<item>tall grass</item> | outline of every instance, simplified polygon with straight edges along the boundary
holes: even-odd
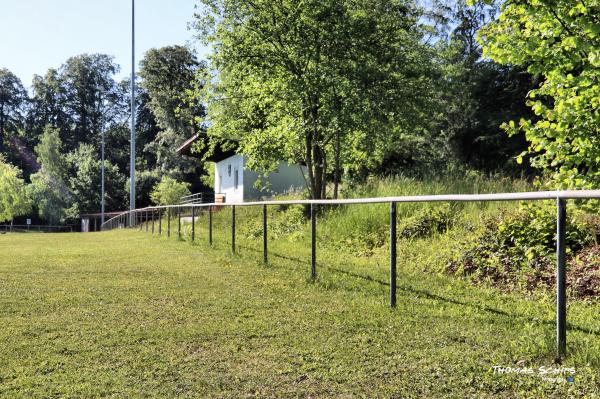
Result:
[[[432,263],[431,257],[439,258],[440,250],[448,247],[453,235],[465,235],[469,225],[476,224],[483,214],[498,212],[500,208],[515,207],[518,203],[434,203],[398,204],[397,208],[399,237],[425,238],[424,244],[415,242],[409,247],[417,252],[413,255],[428,259],[427,263]],[[389,204],[361,204],[357,205],[341,205],[319,206],[317,219],[318,244],[320,248],[349,253],[353,256],[370,257],[378,254],[384,257],[389,243]],[[412,196],[432,194],[491,193],[527,191],[533,188],[525,179],[512,179],[497,175],[486,176],[475,172],[469,172],[463,175],[455,174],[431,177],[426,179],[403,176],[381,179],[369,179],[365,184],[343,187],[341,193],[344,198],[355,198],[401,196]],[[297,242],[308,248],[310,239],[309,208],[301,205],[269,207],[269,237],[273,239]],[[262,207],[237,207],[237,240],[259,250],[262,233]],[[231,214],[230,207],[224,207],[213,215],[213,224],[215,231],[230,232]],[[190,237],[191,227],[187,224],[184,228],[184,237]],[[206,223],[204,214],[199,228],[204,228]],[[288,196],[283,199],[299,198]],[[440,234],[447,231],[451,234]],[[409,234],[402,233],[409,230]]]
[[[342,195],[347,198],[354,198],[451,194],[471,194],[529,191],[533,188],[525,179],[513,179],[497,175],[488,176],[475,172],[469,172],[465,175],[452,174],[424,179],[402,176],[383,179],[369,179],[365,185],[345,188]],[[361,205],[339,206],[329,210],[319,228],[321,233],[329,242],[341,242],[348,241],[354,245],[364,241],[369,247],[382,242],[389,228],[389,213],[387,204],[367,204]],[[471,202],[447,204],[439,203],[397,204],[397,212],[400,228],[412,218],[427,217],[428,210],[450,207],[449,211],[453,218],[463,221],[476,221],[483,212],[495,212],[498,208],[516,206],[516,203],[507,203]]]

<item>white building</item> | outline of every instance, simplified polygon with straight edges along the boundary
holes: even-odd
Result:
[[[277,170],[261,180],[261,187],[267,188],[257,188],[257,182],[260,177],[258,173],[246,168],[247,159],[241,155],[237,154],[235,150],[216,151],[205,160],[215,162],[214,186],[216,195],[223,194],[225,203],[232,203],[265,199],[279,194],[283,194],[305,188],[306,184],[304,175],[306,167],[296,164],[289,164],[283,161],[279,163]],[[188,140],[176,151],[180,154],[198,158],[202,158],[203,154],[195,154],[191,150],[193,144],[202,137],[197,134]]]

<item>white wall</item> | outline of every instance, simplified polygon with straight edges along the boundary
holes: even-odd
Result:
[[[244,194],[244,200],[258,200],[272,197],[275,195],[287,193],[291,191],[305,188],[306,184],[302,172],[303,168],[306,174],[306,168],[296,164],[291,164],[281,161],[278,166],[277,170],[269,175],[267,179],[269,184],[267,186],[268,188],[260,190],[255,188],[254,184],[257,180],[259,176],[256,172],[249,170],[244,170],[244,179],[245,183]]]
[[[226,203],[231,203],[262,199],[271,197],[278,194],[283,194],[296,189],[301,189],[305,187],[305,182],[302,171],[307,168],[294,164],[291,165],[286,162],[280,162],[277,171],[268,176],[269,188],[262,190],[257,189],[254,185],[260,175],[253,171],[244,169],[244,158],[239,155],[235,155],[215,164],[215,193],[220,193],[225,194],[225,199]],[[238,172],[238,184],[236,189],[235,182],[235,175],[236,169]]]
[[[243,169],[244,161],[242,156],[238,155],[235,155],[215,164],[215,193],[221,193],[225,194],[226,203],[242,202],[244,199],[244,176]],[[237,171],[238,177],[237,188],[235,185],[235,179],[236,171]]]

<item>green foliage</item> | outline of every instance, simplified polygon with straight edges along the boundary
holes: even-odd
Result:
[[[5,146],[6,139],[11,135],[14,135],[22,125],[23,121],[24,106],[27,99],[27,93],[19,78],[6,68],[0,68],[0,155],[8,155]]]
[[[151,194],[151,199],[155,205],[169,205],[178,204],[183,196],[190,195],[189,187],[188,183],[179,182],[171,177],[164,176],[154,188]]]
[[[496,1],[469,5],[463,0],[456,1],[434,1],[425,9],[432,28],[432,35],[437,35],[435,47],[441,75],[437,82],[436,94],[439,98],[439,116],[431,115],[439,120],[439,128],[443,137],[441,150],[447,159],[466,164],[470,167],[485,170],[500,170],[516,174],[519,168],[514,159],[519,154],[528,147],[523,134],[508,138],[499,125],[512,119],[527,118],[533,115],[526,105],[526,95],[535,85],[535,79],[522,68],[511,65],[500,65],[482,56],[482,49],[476,38],[478,31],[495,18],[497,11]]]
[[[505,124],[504,128],[512,135],[523,130],[530,144],[529,149],[518,161],[522,162],[525,155],[529,156],[532,165],[544,170],[552,183],[559,188],[594,188],[600,180],[600,143],[599,138],[600,114],[598,105],[600,101],[600,24],[597,18],[600,12],[599,0],[583,1],[560,0],[551,2],[537,0],[517,1],[509,0],[504,3],[499,19],[482,30],[481,38],[485,46],[483,54],[499,63],[526,66],[528,71],[541,79],[540,87],[529,92],[529,103],[536,117]]]
[[[32,189],[40,215],[47,221],[54,223],[64,222],[68,218],[77,218],[79,212],[100,212],[100,150],[103,135],[105,140],[107,163],[107,176],[106,189],[108,209],[123,209],[125,202],[124,188],[125,176],[123,171],[127,170],[129,162],[129,130],[126,125],[129,118],[129,103],[127,81],[118,82],[115,75],[120,71],[112,56],[102,54],[83,54],[69,58],[59,69],[51,69],[43,76],[34,76],[30,104],[27,116],[27,139],[30,146],[34,147],[41,169],[31,176]],[[53,129],[52,134],[47,133],[49,129]]]
[[[72,197],[69,192],[69,188],[61,181],[41,171],[30,175],[31,182],[27,188],[29,194],[33,200],[39,216],[49,224],[56,225],[65,222],[68,206]]]
[[[33,199],[38,212],[39,216],[49,223],[55,225],[64,222],[66,217],[66,211],[73,199],[70,188],[67,186],[66,181],[68,174],[68,167],[58,129],[47,126],[44,131],[39,143],[35,149],[38,161],[40,165],[40,170],[30,176],[31,183],[28,188],[30,194]]]
[[[306,163],[310,194],[314,198],[326,197],[327,180],[340,181],[342,172],[356,173],[381,164],[395,152],[409,153],[407,143],[420,143],[413,148],[426,149],[428,120],[432,86],[430,76],[433,65],[428,47],[422,44],[422,32],[418,23],[419,13],[412,3],[399,0],[337,1],[310,0],[300,3],[292,1],[205,0],[202,4],[196,27],[203,42],[213,47],[212,66],[219,74],[215,77],[202,76],[202,80],[208,82],[205,88],[195,92],[206,97],[208,104],[209,135],[220,138],[238,138],[241,152],[249,156],[248,167],[266,173],[274,170],[280,160]]]
[[[440,175],[419,178],[400,176],[385,179],[371,178],[364,184],[343,187],[342,194],[346,197],[354,198],[396,196],[408,196],[429,194],[472,193],[526,191],[531,188],[526,181],[506,178],[497,175],[487,176],[481,173],[461,170]],[[346,206],[334,207],[327,209],[324,217],[319,222],[319,234],[323,239],[324,245],[351,251],[354,255],[369,256],[382,250],[389,237],[389,204],[378,204],[374,205]],[[445,204],[397,204],[398,230],[398,237],[406,239],[430,239],[453,227],[461,220],[477,219],[482,211],[495,209],[497,205],[492,203],[478,204],[474,203],[446,205]]]
[[[399,237],[404,238],[421,238],[430,236],[434,234],[444,233],[453,225],[455,216],[451,206],[446,204],[446,205],[422,209],[414,215],[402,221],[400,228],[398,230]]]
[[[39,143],[35,148],[35,152],[37,156],[37,160],[41,167],[42,171],[56,179],[64,180],[67,176],[68,170],[67,160],[65,158],[65,150],[61,139],[59,130],[47,125],[40,139]]]
[[[188,94],[195,86],[195,75],[205,69],[204,63],[198,61],[196,57],[188,48],[181,46],[169,46],[156,49],[150,49],[145,55],[140,64],[141,85],[147,95],[147,105],[160,129],[152,141],[146,144],[145,150],[152,153],[156,159],[155,170],[162,175],[167,174],[173,178],[181,180],[192,175],[200,175],[201,171],[197,161],[177,154],[176,149],[186,140],[201,129],[196,119],[204,116],[204,108],[200,102],[191,98]]]
[[[213,162],[204,162],[203,167],[204,172],[200,177],[200,179],[204,186],[209,188],[213,190],[215,189],[214,185],[215,181],[215,163]]]
[[[153,189],[160,182],[160,177],[156,170],[142,170],[136,173],[136,204],[138,208],[150,205],[152,201],[150,197]],[[129,187],[130,181],[128,178],[127,183],[125,191],[129,193]]]
[[[67,158],[70,169],[68,184],[71,190],[72,195],[75,200],[68,211],[68,217],[76,218],[82,213],[97,213],[100,211],[101,197],[101,161],[92,145],[82,144],[76,150],[68,154]],[[126,179],[124,175],[120,173],[117,166],[106,160],[105,163],[105,206],[107,211],[114,210],[119,210],[125,202],[126,195],[125,186]]]
[[[5,162],[4,157],[0,154],[0,222],[12,221],[14,217],[26,214],[31,210],[31,201],[27,192],[25,183],[21,176],[21,171],[16,167]]]
[[[45,76],[35,76],[32,87],[32,106],[28,116],[31,133],[40,134],[49,125],[60,130],[62,139],[66,152],[74,151],[81,143],[93,144],[98,149],[102,132],[106,132],[125,121],[127,117],[127,105],[126,86],[117,82],[114,75],[119,72],[119,66],[114,63],[114,57],[103,54],[84,54],[69,58],[58,70],[50,69]],[[115,148],[119,148],[119,143],[115,143]]]
[[[553,262],[555,250],[556,218],[555,207],[535,205],[509,212],[505,211],[497,215],[485,217],[476,229],[461,239],[461,243],[456,250],[455,259],[448,264],[447,268],[450,272],[468,275],[475,279],[506,287],[523,285],[530,290],[541,283],[548,285],[552,278]],[[571,212],[567,224],[566,244],[568,254],[572,255],[583,248],[597,242],[593,226],[579,215]]]

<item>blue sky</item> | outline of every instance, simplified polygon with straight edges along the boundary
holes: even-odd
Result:
[[[116,61],[121,67],[120,77],[130,74],[131,64],[131,0],[0,0],[0,67],[6,67],[17,75],[28,87],[34,74],[44,75],[49,67],[57,68],[70,56],[85,53],[104,53],[114,55]],[[148,49],[168,45],[189,43],[193,38],[193,32],[187,29],[187,25],[193,18],[195,0],[136,0],[136,64]],[[201,58],[207,51],[198,47],[198,52]]]

